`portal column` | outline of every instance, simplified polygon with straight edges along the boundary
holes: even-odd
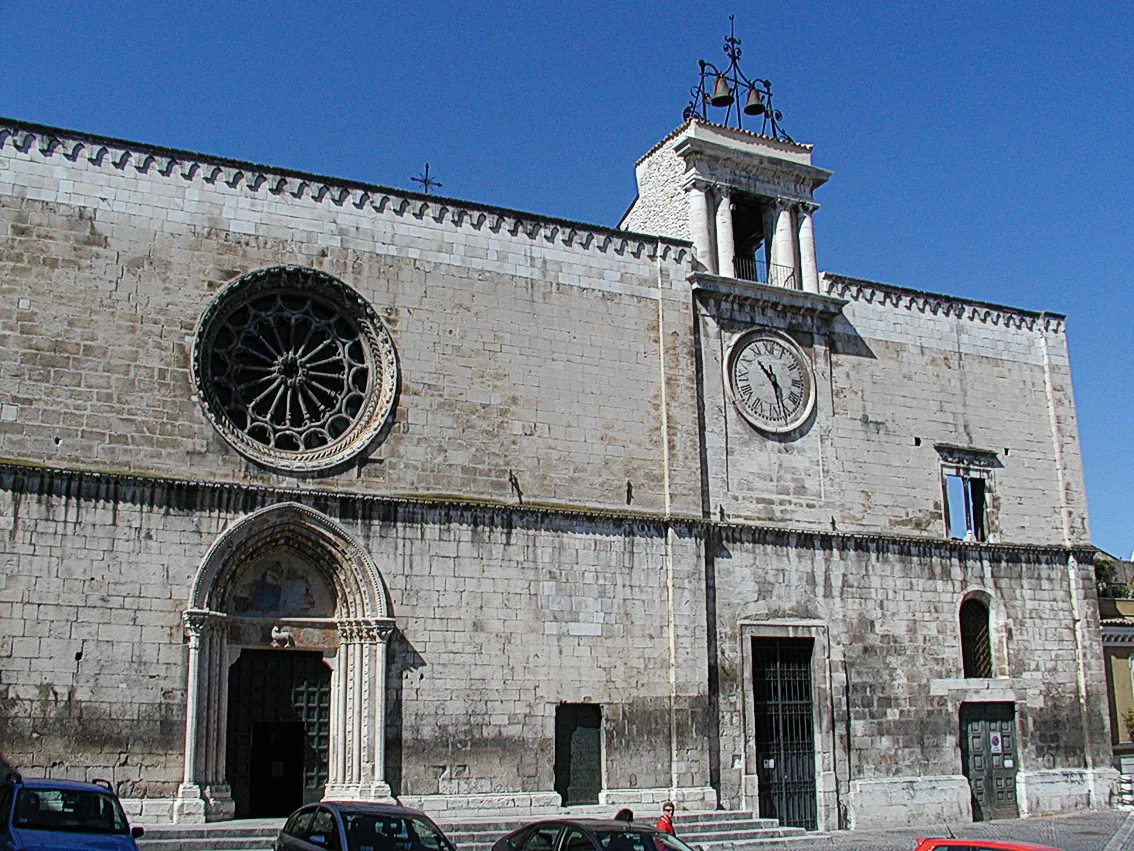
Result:
[[[386,647],[393,630],[393,621],[384,619],[352,619],[338,622],[340,646],[333,664],[328,775],[328,780],[324,795],[325,799],[356,800],[393,800],[389,785],[384,779],[385,733],[385,689]]]
[[[386,698],[386,683],[387,655],[389,640],[393,633],[393,622],[375,622],[372,631],[373,640],[371,646],[372,669],[373,675],[372,725],[373,735],[372,744],[373,776],[370,797],[374,799],[392,798],[391,788],[384,778],[385,758]]]
[[[179,788],[173,814],[173,821],[195,823],[231,818],[234,810],[229,787],[224,782],[223,744],[227,665],[223,664],[227,656],[227,641],[224,631],[225,615],[205,610],[188,610],[182,616],[188,643],[188,663],[183,781]]]
[[[820,292],[813,228],[813,214],[819,205],[807,202],[802,202],[797,206],[798,214],[798,231],[802,285],[804,291],[815,293]]]
[[[688,194],[690,230],[694,249],[695,258],[702,267],[702,271],[716,272],[714,265],[716,258],[712,249],[708,202],[707,194],[709,187],[708,183],[701,179],[693,179],[685,187]]]
[[[733,225],[732,206],[730,190],[728,186],[717,186],[716,226],[717,248],[717,266],[718,274],[727,277],[736,277],[735,264],[735,245]]]

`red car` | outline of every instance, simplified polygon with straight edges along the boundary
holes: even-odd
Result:
[[[956,851],[1062,851],[1052,846],[1024,842],[981,839],[936,838],[923,838],[918,841],[915,851],[945,851],[950,848]]]

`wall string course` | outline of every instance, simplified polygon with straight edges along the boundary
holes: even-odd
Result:
[[[79,525],[84,503],[103,502],[113,507],[114,523],[130,522],[130,516],[121,514],[123,506],[189,513],[207,511],[240,516],[276,502],[298,501],[345,521],[365,520],[372,524],[418,522],[452,535],[452,524],[498,528],[537,528],[549,532],[577,532],[580,519],[600,525],[624,526],[625,534],[663,537],[670,528],[686,538],[717,534],[721,541],[839,554],[853,552],[930,559],[964,551],[979,560],[996,559],[1031,564],[1071,559],[1091,563],[1097,550],[1089,545],[1067,546],[1006,543],[969,543],[942,538],[884,533],[838,532],[786,528],[782,525],[741,524],[707,518],[591,509],[583,507],[527,505],[439,498],[416,499],[288,487],[163,478],[28,465],[0,459],[0,490],[11,494],[15,521],[9,535],[15,542],[21,496],[30,495],[40,499],[57,498],[74,507],[74,517],[57,525]]]

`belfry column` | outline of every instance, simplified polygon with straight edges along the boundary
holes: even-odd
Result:
[[[819,293],[819,282],[813,230],[813,214],[819,205],[807,202],[803,202],[798,205],[798,231],[802,285],[802,289],[808,292]]]
[[[772,238],[770,267],[767,276],[769,284],[798,289],[801,285],[795,278],[795,244],[792,223],[792,204],[787,198],[778,198],[774,201],[773,224],[774,228]]]
[[[717,248],[717,274],[727,277],[735,277],[735,245],[733,224],[731,194],[728,186],[717,186],[717,195],[716,224]]]
[[[711,273],[716,271],[714,265],[716,258],[712,250],[707,192],[709,188],[708,183],[702,179],[697,178],[688,182],[685,188],[688,195],[690,230],[696,259],[702,265],[703,270]]]

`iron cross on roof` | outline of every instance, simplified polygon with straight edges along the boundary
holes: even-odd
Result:
[[[418,177],[412,177],[411,180],[421,185],[424,193],[428,195],[433,187],[441,188],[443,184],[432,179],[429,172],[430,166],[426,162],[423,174]]]

